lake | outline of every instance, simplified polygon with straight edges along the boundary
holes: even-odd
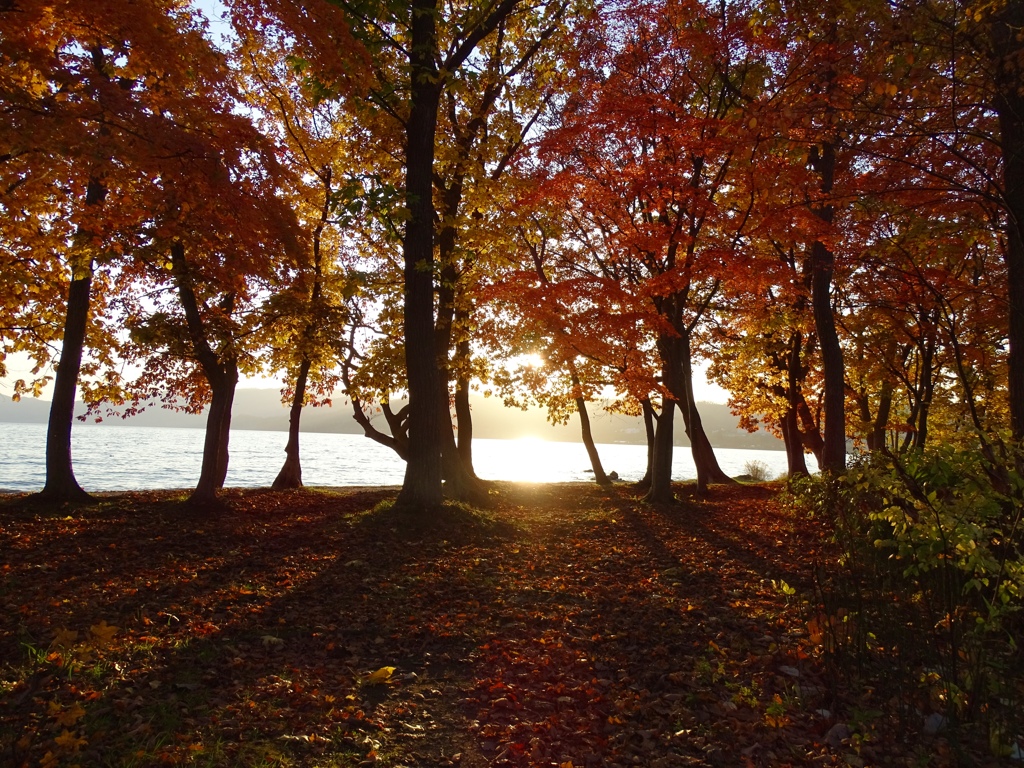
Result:
[[[73,430],[72,452],[77,480],[88,491],[104,491],[191,488],[199,478],[204,431],[200,429],[115,426],[76,423]],[[329,433],[302,433],[301,452],[304,484],[314,486],[401,485],[405,465],[392,451],[361,435]],[[531,438],[514,440],[477,439],[473,441],[474,463],[478,475],[483,479],[542,482],[586,481],[592,479],[586,452],[582,443],[554,442]],[[45,424],[0,424],[0,491],[35,492],[43,487],[45,476]],[[274,431],[233,430],[230,439],[230,462],[226,485],[232,487],[269,487],[284,461],[287,433]],[[605,471],[617,471],[622,481],[637,481],[645,474],[646,447],[642,445],[600,444],[598,448]],[[733,477],[744,473],[747,462],[762,461],[774,477],[787,471],[785,451],[734,449],[715,450],[722,469]],[[696,478],[689,447],[677,447],[674,453],[674,480],[684,480]]]

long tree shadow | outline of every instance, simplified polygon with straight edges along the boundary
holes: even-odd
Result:
[[[451,519],[411,526],[375,507],[387,494],[315,498],[304,492],[275,496],[238,494],[224,517],[191,517],[158,505],[150,519],[91,516],[72,532],[49,531],[46,542],[21,550],[13,569],[23,582],[32,577],[27,560],[60,554],[39,580],[59,584],[63,575],[74,575],[71,606],[47,604],[41,584],[30,593],[39,613],[5,623],[5,642],[31,631],[46,643],[29,663],[7,661],[24,674],[0,699],[0,737],[13,765],[51,753],[83,762],[180,762],[202,755],[206,765],[295,764],[465,765],[634,764],[741,761],[740,750],[771,739],[756,722],[765,698],[777,692],[769,661],[750,662],[777,632],[749,609],[758,591],[734,572],[716,575],[717,549],[735,547],[728,537],[680,522],[674,514],[640,507],[623,492],[533,489],[517,496],[516,489],[501,490],[497,521],[457,507]],[[742,685],[746,733],[730,742],[718,721],[733,722]],[[50,530],[49,519],[21,530]],[[79,630],[75,637],[56,635],[59,627]],[[93,583],[78,568],[97,574]]]
[[[16,625],[4,627],[5,665],[17,666],[13,648],[28,637],[36,643],[38,672],[5,702],[5,724],[22,719],[22,731],[31,731],[29,722],[46,718],[39,688],[64,688],[59,678],[78,681],[82,675],[109,679],[104,689],[89,692],[99,706],[87,708],[88,754],[139,746],[152,760],[174,757],[162,742],[191,733],[194,749],[207,749],[199,723],[217,721],[215,741],[231,740],[222,759],[228,764],[255,759],[250,749],[240,758],[237,743],[257,741],[268,750],[311,754],[332,750],[364,756],[374,751],[372,735],[382,727],[374,713],[386,701],[390,683],[434,679],[429,670],[458,662],[478,641],[452,629],[457,613],[463,622],[468,603],[483,606],[492,601],[473,598],[481,584],[465,582],[466,570],[445,560],[447,550],[473,544],[465,530],[425,528],[417,539],[366,520],[354,520],[383,497],[375,493],[339,502],[327,515],[305,511],[299,494],[272,519],[262,510],[247,511],[244,497],[223,517],[201,518],[158,505],[151,520],[137,521],[93,517],[26,546],[12,567],[24,579],[28,563],[45,563],[47,580],[17,594],[29,607]],[[4,733],[13,757],[42,746],[22,732]],[[109,557],[110,545],[133,542],[131,557]],[[127,730],[107,727],[111,714],[132,724]],[[107,627],[119,640],[119,653],[108,651]],[[399,665],[404,671],[374,679],[373,672]],[[64,598],[46,603],[43,596],[56,585]],[[86,546],[67,544],[86,532],[93,533]],[[111,676],[102,671],[109,662],[125,673]],[[487,632],[485,617],[474,617],[474,624]],[[150,575],[146,590],[135,586]]]

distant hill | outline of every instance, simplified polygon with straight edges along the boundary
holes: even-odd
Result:
[[[496,439],[535,436],[549,440],[575,442],[581,440],[578,418],[574,417],[567,426],[554,426],[547,423],[544,410],[535,408],[524,411],[505,407],[500,399],[477,396],[472,400],[474,437]],[[288,409],[282,404],[278,390],[242,388],[236,392],[232,422],[233,429],[286,431],[288,427]],[[708,436],[714,446],[726,448],[783,449],[782,442],[763,431],[749,433],[738,427],[738,420],[724,404],[700,403],[698,407]],[[642,444],[646,441],[642,419],[608,414],[595,405],[591,409],[592,428],[596,442]],[[302,431],[357,434],[362,431],[352,418],[350,407],[340,397],[333,407],[305,408],[302,418]],[[156,407],[124,420],[116,416],[104,419],[103,424],[161,427],[204,427],[206,416],[186,414]],[[5,397],[0,399],[0,421],[11,423],[46,423],[50,402],[28,398],[16,403]],[[676,414],[676,445],[688,445],[681,418]],[[80,403],[78,413],[85,412]]]

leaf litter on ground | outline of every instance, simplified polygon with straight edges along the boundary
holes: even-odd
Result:
[[[627,486],[501,484],[493,485],[485,511],[451,503],[424,518],[392,509],[393,490],[229,490],[216,512],[191,509],[173,492],[106,494],[96,506],[42,510],[10,498],[0,517],[0,608],[0,760],[13,766],[170,765],[241,766],[653,766],[954,765],[958,757],[941,736],[912,744],[886,731],[886,706],[826,675],[819,647],[806,629],[813,599],[812,565],[828,553],[823,525],[788,511],[768,486],[714,487],[708,498],[684,497],[676,506],[649,507]]]

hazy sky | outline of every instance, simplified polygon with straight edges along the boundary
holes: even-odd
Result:
[[[705,366],[697,363],[694,367],[694,399],[699,402],[707,402],[726,403],[729,393],[720,387],[707,381],[705,375]],[[32,379],[31,365],[25,355],[17,354],[10,356],[4,361],[8,371],[8,376],[0,379],[0,396],[10,397],[13,392],[13,382],[19,378]],[[270,378],[245,378],[240,381],[239,387],[250,388],[271,388],[278,389],[281,385],[279,380]],[[44,390],[43,399],[51,399],[52,385]]]

